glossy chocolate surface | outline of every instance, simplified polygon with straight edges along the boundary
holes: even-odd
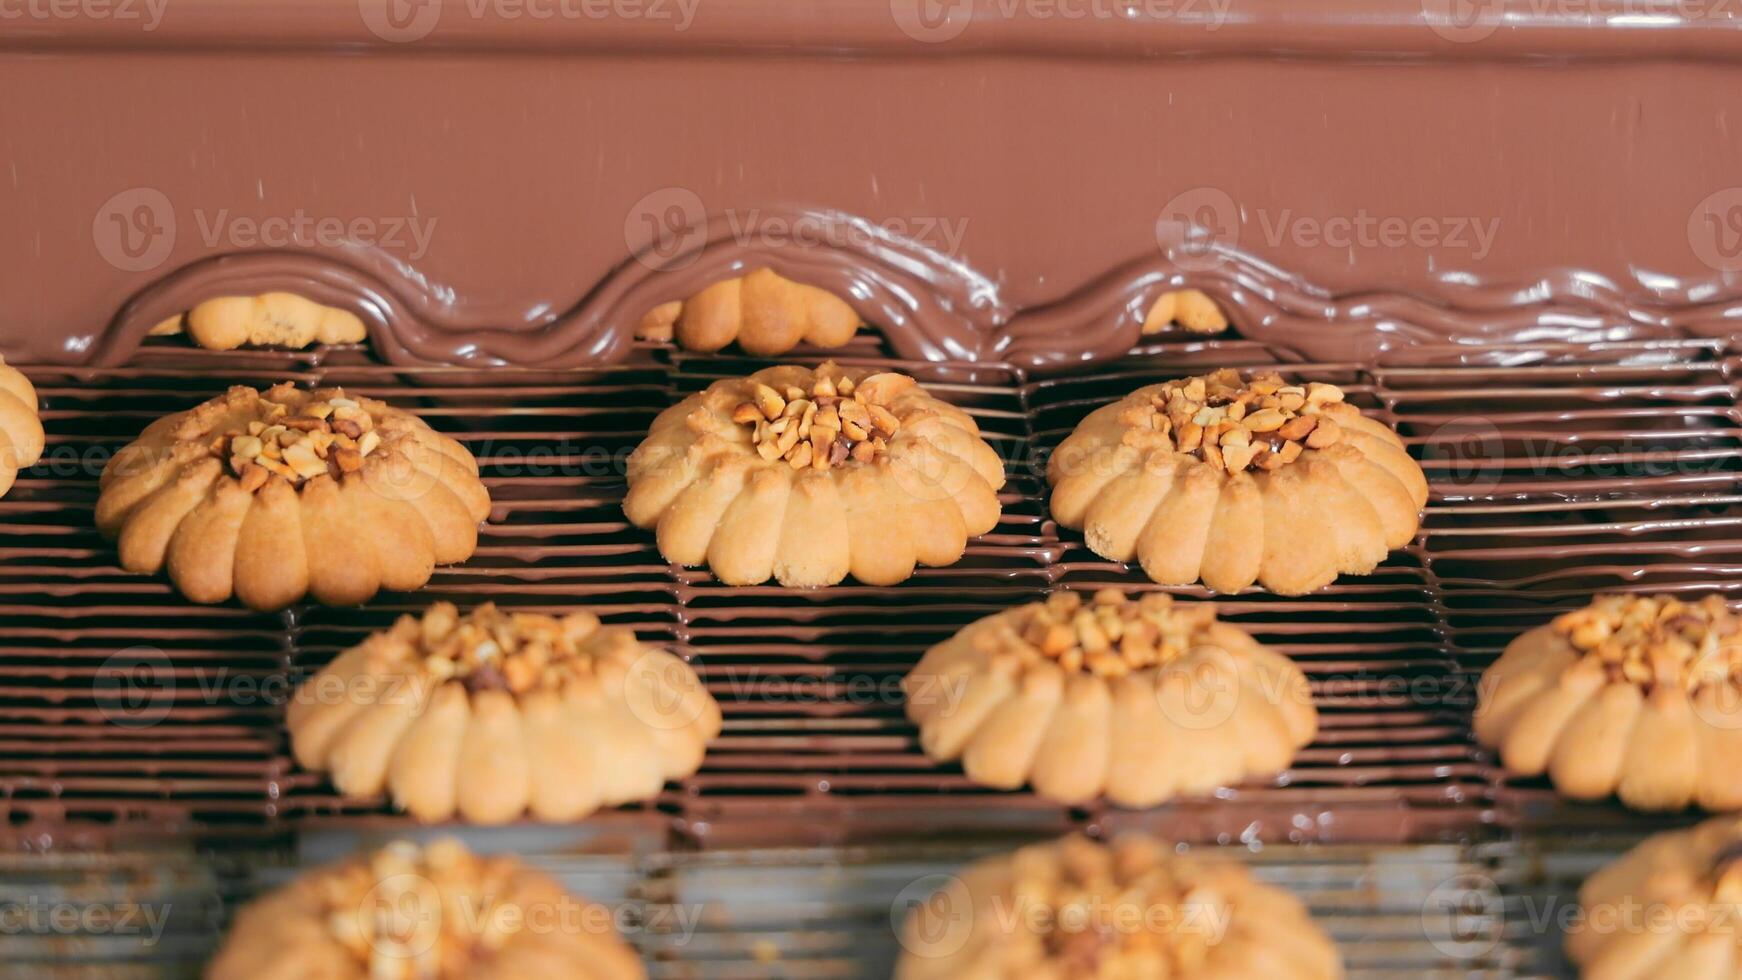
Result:
[[[1307,9],[1275,0],[1143,8],[983,2],[942,6],[942,21],[915,21],[902,0],[837,4],[713,3],[546,16],[507,2],[424,4],[394,22],[374,0],[273,7],[192,0],[162,8],[159,20],[25,14],[0,24],[0,91],[33,93],[0,101],[0,350],[17,362],[121,364],[154,321],[206,296],[256,288],[295,288],[361,312],[391,362],[569,367],[621,359],[646,307],[762,263],[844,294],[909,359],[999,361],[1049,369],[1129,351],[1148,300],[1170,284],[1198,284],[1226,305],[1242,334],[1313,360],[1343,359],[1431,341],[1729,337],[1742,310],[1742,192],[1732,120],[1742,113],[1735,12],[1724,6],[1611,19],[1521,3],[1475,4],[1469,22],[1447,21],[1434,0],[1344,0]]]

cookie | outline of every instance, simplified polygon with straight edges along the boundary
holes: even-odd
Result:
[[[350,311],[322,305],[298,295],[284,292],[273,292],[254,296],[229,296],[203,301],[184,314],[162,320],[149,331],[150,336],[171,336],[185,333],[199,347],[214,350],[231,350],[246,345],[301,349],[317,343],[329,345],[362,343],[368,335],[363,321]]]
[[[741,277],[717,282],[686,299],[663,304],[646,313],[636,333],[643,339],[664,342],[674,341],[685,350],[708,352],[721,350],[736,341],[745,352],[757,356],[778,356],[803,343],[822,348],[845,346],[863,323],[851,305],[825,290],[786,279],[764,267]]]
[[[1345,975],[1341,955],[1301,902],[1284,890],[1256,881],[1242,864],[1217,857],[1177,851],[1173,844],[1133,834],[1108,845],[1073,836],[986,859],[967,868],[935,894],[914,904],[901,933],[902,954],[895,970],[896,980],[955,980],[968,977],[1007,980],[1119,980],[1124,978],[1334,980]]]
[[[659,549],[666,559],[683,565],[708,565],[719,580],[732,585],[758,584],[772,577],[788,588],[835,585],[850,574],[865,584],[886,585],[908,579],[917,564],[944,567],[961,559],[968,539],[994,529],[1001,514],[997,491],[1004,483],[1003,463],[967,413],[935,398],[907,375],[840,367],[829,361],[814,370],[787,365],[716,383],[662,413],[629,461],[625,513],[635,526],[656,529]]]
[[[1052,514],[1062,526],[1083,530],[1087,546],[1101,557],[1123,562],[1137,560],[1148,577],[1161,584],[1182,585],[1199,581],[1216,592],[1232,593],[1256,583],[1277,594],[1300,595],[1321,588],[1343,574],[1366,574],[1415,537],[1429,492],[1424,474],[1396,434],[1346,402],[1340,388],[1327,384],[1290,385],[1270,371],[1245,379],[1230,369],[1208,375],[1148,386],[1089,414],[1055,452],[1048,464]]]
[[[1187,332],[1197,334],[1214,334],[1224,332],[1229,326],[1228,320],[1213,300],[1201,291],[1192,288],[1162,293],[1150,307],[1141,329],[1143,335],[1158,334],[1176,326]]]
[[[583,612],[562,617],[501,611],[489,603],[464,616],[446,602],[434,604],[421,618],[409,616],[347,651],[299,687],[286,711],[293,755],[308,770],[328,773],[341,796],[366,800],[387,791],[394,805],[425,823],[457,817],[470,823],[497,824],[529,815],[543,821],[575,821],[599,808],[654,798],[667,781],[693,775],[721,725],[720,708],[686,662],[666,652],[640,644],[628,629],[601,626],[596,616]]]
[[[464,447],[405,411],[333,388],[305,392],[285,383],[263,392],[241,386],[192,409],[159,419],[109,461],[101,477],[95,523],[106,536],[117,541],[121,566],[128,571],[154,574],[164,569],[180,591],[194,602],[216,603],[234,596],[256,610],[280,609],[309,595],[319,602],[337,605],[362,603],[382,588],[413,591],[427,583],[435,566],[470,558],[491,504],[474,458]]]
[[[1742,972],[1742,950],[1739,946],[1737,915],[1742,906],[1742,820],[1721,816],[1691,828],[1655,834],[1588,878],[1579,891],[1579,911],[1567,928],[1566,951],[1584,977],[1611,980],[1655,980],[1659,978],[1729,980]]]
[[[1482,676],[1473,726],[1480,745],[1499,751],[1506,772],[1522,777],[1547,776],[1561,795],[1584,800],[1617,796],[1628,808],[1669,812],[1692,806],[1714,811],[1742,810],[1742,651],[1742,625],[1718,595],[1691,602],[1671,596],[1610,595],[1515,638]]]
[[[1150,807],[1179,794],[1197,794],[1283,771],[1317,732],[1317,715],[1306,678],[1294,663],[1233,626],[1218,622],[1211,603],[1183,603],[1157,592],[1133,601],[1113,588],[1085,596],[1067,591],[974,622],[927,653],[903,681],[908,717],[918,725],[921,747],[932,759],[961,762],[970,781],[1004,790],[1030,785],[1041,798],[1072,805],[1102,799],[1127,807]]]
[[[40,459],[45,446],[45,434],[38,412],[38,403],[35,389],[27,377],[0,358],[0,497],[10,490],[19,472],[33,465]]]
[[[401,840],[373,853],[311,870],[242,907],[218,952],[206,968],[205,980],[266,980],[319,977],[323,980],[532,980],[579,976],[596,980],[641,980],[647,975],[641,961],[616,930],[613,909],[568,894],[556,880],[508,856],[478,856],[450,838],[423,847]]]

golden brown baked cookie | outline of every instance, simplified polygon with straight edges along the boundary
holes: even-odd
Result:
[[[625,514],[638,528],[656,527],[659,550],[668,560],[685,565],[708,564],[722,583],[752,585],[773,577],[786,587],[811,587],[838,584],[849,572],[862,583],[884,585],[908,579],[917,563],[940,567],[960,560],[968,539],[994,529],[1001,511],[996,492],[1005,480],[1001,461],[967,413],[931,396],[909,376],[824,363],[815,370],[783,365],[743,378],[723,380],[662,413],[629,461]]]
[[[38,414],[38,403],[35,389],[27,377],[0,358],[0,497],[10,490],[19,472],[35,464],[40,458],[45,446],[45,433]]]
[[[1216,621],[1214,604],[1177,602],[1162,592],[1132,600],[1109,588],[1086,601],[1081,593],[1064,592],[978,620],[928,652],[903,681],[908,717],[918,725],[921,746],[934,760],[961,760],[969,780],[1008,790],[1029,784],[1044,798],[1072,805],[1103,797],[1117,805],[1147,808],[1178,794],[1196,794],[1282,771],[1316,734],[1317,716],[1308,682],[1295,663],[1231,625]]]
[[[1341,955],[1301,902],[1285,890],[1256,881],[1242,864],[1215,856],[1178,853],[1170,843],[1135,834],[1105,845],[1077,835],[987,859],[970,866],[934,895],[914,905],[900,936],[903,950],[895,972],[896,980],[1135,980],[1334,980],[1345,975]]]
[[[667,302],[646,313],[637,331],[640,338],[663,342],[675,340],[683,349],[706,352],[721,350],[736,340],[744,351],[755,356],[778,356],[803,343],[822,348],[837,348],[849,342],[863,322],[851,305],[826,290],[785,279],[766,267],[740,277],[717,282],[685,300]]]
[[[1082,529],[1092,552],[1115,561],[1137,560],[1153,581],[1177,586],[1198,581],[1219,592],[1235,592],[1257,582],[1270,592],[1301,595],[1331,583],[1340,574],[1366,574],[1414,537],[1429,492],[1423,472],[1391,429],[1362,415],[1333,384],[1292,386],[1270,371],[1243,380],[1237,371],[1226,371],[1144,387],[1089,414],[1053,454],[1048,468],[1053,516],[1065,527]]]
[[[553,980],[558,977],[597,980],[642,980],[646,974],[640,959],[617,932],[612,909],[568,894],[557,881],[509,856],[476,856],[455,840],[445,839],[423,847],[401,840],[373,853],[315,869],[247,904],[239,911],[222,946],[205,971],[205,980]]]
[[[451,603],[435,603],[421,618],[407,616],[344,653],[298,688],[286,714],[295,758],[308,770],[328,772],[342,796],[368,799],[386,790],[396,805],[423,822],[459,817],[475,824],[501,823],[529,814],[544,821],[575,821],[599,808],[652,798],[668,780],[693,775],[721,725],[721,710],[687,663],[671,654],[639,643],[629,629],[601,626],[596,616],[582,611],[562,617],[501,611],[489,603],[462,617]]]
[[[1742,809],[1742,629],[1737,618],[1716,595],[1691,603],[1669,596],[1610,595],[1517,637],[1482,676],[1473,726],[1480,744],[1499,751],[1507,772],[1527,778],[1547,774],[1559,793],[1574,799],[1597,799],[1617,795],[1626,806],[1642,810],[1680,810],[1691,804],[1712,811]]]
[[[1229,325],[1228,320],[1214,301],[1201,291],[1192,289],[1165,292],[1151,305],[1141,329],[1142,335],[1151,335],[1163,332],[1170,326],[1177,326],[1193,334],[1215,334],[1225,331]]]
[[[304,348],[316,343],[332,345],[364,342],[368,333],[362,320],[349,311],[323,305],[298,295],[284,292],[273,292],[254,296],[219,297],[200,303],[186,313],[165,319],[151,328],[150,336],[172,336],[185,332],[200,347],[215,350],[230,350],[246,345]]]
[[[118,540],[121,565],[128,571],[154,573],[164,568],[181,592],[194,602],[221,602],[233,595],[253,609],[279,609],[309,595],[326,604],[360,604],[381,589],[410,590],[424,586],[436,565],[463,561],[476,549],[479,523],[489,515],[490,502],[473,457],[464,447],[405,411],[333,388],[305,392],[285,383],[263,392],[241,386],[192,409],[159,419],[109,461],[101,478],[95,521],[104,535]]]
[[[1589,877],[1579,891],[1580,910],[1567,929],[1566,950],[1583,977],[1610,980],[1731,980],[1742,973],[1742,936],[1736,919],[1742,910],[1742,821],[1730,816],[1714,818],[1695,827],[1656,834]]]

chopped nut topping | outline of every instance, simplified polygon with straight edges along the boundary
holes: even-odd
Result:
[[[1109,679],[1123,676],[1135,670],[1168,664],[1204,641],[1203,634],[1215,620],[1215,606],[1209,603],[1177,605],[1167,593],[1151,593],[1132,601],[1116,588],[1098,590],[1086,606],[1081,592],[1057,592],[1042,601],[1012,609],[990,641],[997,648],[1031,649],[1056,662],[1067,672],[1084,671]]]
[[[635,642],[631,631],[620,629],[601,630],[598,618],[590,613],[575,613],[561,618],[535,613],[506,613],[489,602],[462,616],[452,603],[437,602],[420,619],[406,615],[394,626],[394,633],[411,644],[422,655],[424,668],[437,682],[456,678],[473,691],[499,689],[518,694],[537,689],[556,690],[570,677],[591,674],[599,638],[608,645]]]
[[[871,462],[879,458],[902,425],[899,420],[885,405],[892,396],[912,384],[911,379],[896,374],[876,374],[856,382],[827,363],[820,368],[809,392],[794,386],[782,392],[758,382],[751,400],[740,404],[731,415],[733,422],[752,427],[752,442],[758,454],[767,461],[784,460],[795,469],[829,470],[849,461]]]
[[[380,446],[380,437],[369,414],[357,401],[341,396],[305,404],[293,415],[289,405],[274,401],[260,401],[268,417],[247,422],[246,427],[214,436],[209,447],[213,455],[227,462],[231,472],[239,478],[243,489],[252,492],[263,486],[271,476],[278,476],[297,486],[320,475],[338,476],[360,470],[363,460]]]
[[[1141,448],[1163,448],[1193,455],[1227,472],[1236,473],[1249,469],[1276,470],[1298,459],[1305,449],[1321,450],[1339,442],[1344,432],[1334,416],[1356,410],[1345,404],[1342,390],[1331,384],[1288,385],[1280,376],[1270,371],[1243,382],[1237,370],[1225,369],[1208,375],[1168,382],[1150,393],[1148,404],[1132,405],[1119,418],[1129,428],[1124,443]]]
[[[395,842],[363,861],[338,869],[320,881],[328,933],[366,966],[369,978],[457,978],[471,975],[479,963],[499,950],[525,923],[523,911],[505,898],[513,868],[507,860],[476,857],[452,839],[434,842],[425,849],[406,841]]]
[[[1058,862],[1024,862],[1020,853],[1013,898],[1025,921],[1035,922],[1050,960],[1062,977],[1081,978],[1127,975],[1159,953],[1169,962],[1166,976],[1186,976],[1201,968],[1211,948],[1220,940],[1231,908],[1215,873],[1202,873],[1194,861],[1169,860],[1148,847],[1098,845],[1080,836],[1060,841]]]
[[[1611,682],[1625,681],[1650,689],[1660,685],[1680,687],[1692,693],[1707,685],[1728,683],[1742,678],[1742,623],[1719,596],[1713,594],[1693,604],[1668,595],[1646,596],[1612,595],[1599,597],[1589,607],[1559,616],[1551,626],[1588,660],[1600,662]]]

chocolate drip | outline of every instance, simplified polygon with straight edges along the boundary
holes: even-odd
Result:
[[[641,316],[661,303],[690,296],[714,282],[766,266],[786,277],[830,290],[848,301],[907,360],[1004,363],[1041,372],[1116,360],[1138,345],[1144,314],[1160,293],[1183,286],[1202,289],[1227,311],[1237,333],[1294,360],[1363,361],[1396,349],[1453,343],[1489,344],[1741,337],[1742,296],[1693,300],[1712,291],[1690,285],[1677,300],[1647,307],[1630,302],[1620,288],[1589,274],[1567,271],[1512,286],[1442,282],[1432,296],[1380,291],[1342,298],[1237,250],[1217,248],[1216,271],[1194,271],[1161,254],[1134,260],[1055,304],[1012,311],[992,283],[963,264],[846,214],[772,209],[759,219],[838,229],[839,244],[806,247],[755,242],[756,234],[719,217],[677,238],[682,245],[663,255],[650,246],[620,265],[569,312],[516,326],[486,325],[430,298],[430,290],[409,269],[378,250],[354,249],[349,262],[307,253],[261,252],[222,256],[196,263],[150,286],[123,307],[99,343],[78,349],[97,365],[125,364],[155,322],[214,296],[287,290],[355,312],[368,324],[375,349],[391,364],[575,368],[616,363],[628,357]]]
[[[990,282],[950,258],[846,214],[772,208],[756,222],[816,228],[844,245],[805,247],[758,243],[756,227],[736,227],[723,216],[668,238],[674,247],[663,252],[656,241],[619,265],[576,306],[563,314],[513,326],[489,325],[432,301],[430,288],[408,268],[378,249],[352,249],[345,261],[307,253],[259,252],[223,256],[194,264],[147,288],[124,306],[90,359],[101,366],[126,362],[154,323],[212,297],[286,290],[357,313],[368,324],[375,349],[390,363],[574,368],[620,362],[628,355],[640,317],[660,303],[688,297],[710,284],[765,266],[791,279],[824,288],[848,300],[865,319],[883,329],[892,348],[905,359],[934,361],[979,359],[995,326],[1009,317]]]

